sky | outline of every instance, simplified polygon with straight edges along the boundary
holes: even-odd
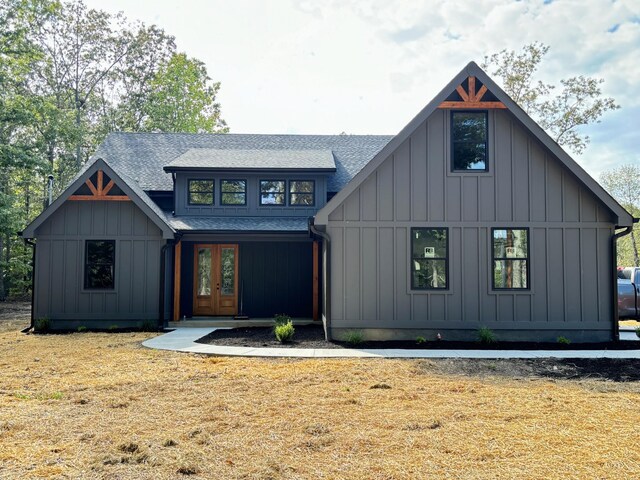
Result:
[[[640,0],[545,0],[527,1],[449,0],[352,0],[85,0],[88,6],[112,12],[122,11],[128,19],[157,25],[176,37],[177,49],[204,62],[212,79],[222,83],[218,98],[231,133],[396,134],[471,60],[480,64],[485,56],[505,49],[518,50],[535,40],[551,47],[540,67],[539,80],[558,84],[560,79],[581,75],[603,78],[602,93],[615,99],[621,109],[605,114],[600,123],[581,129],[591,137],[591,143],[581,156],[572,155],[595,179],[604,170],[623,164],[640,164],[640,96],[633,92],[640,90]]]

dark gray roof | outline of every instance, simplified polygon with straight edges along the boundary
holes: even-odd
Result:
[[[336,192],[343,188],[393,136],[357,135],[278,135],[244,134],[191,134],[169,133],[110,133],[93,156],[104,158],[119,171],[135,180],[143,190],[172,190],[173,186],[170,174],[163,171],[164,167],[189,150],[196,148],[247,150],[332,150],[335,159],[336,172],[329,176],[328,191]]]
[[[336,170],[334,158],[331,150],[241,150],[198,148],[191,148],[171,162],[165,167],[166,171],[183,169],[234,170],[307,170],[332,172]]]
[[[273,232],[308,232],[308,219],[304,217],[228,217],[202,216],[187,216],[173,217],[167,214],[167,220],[173,229],[180,231],[218,231]]]

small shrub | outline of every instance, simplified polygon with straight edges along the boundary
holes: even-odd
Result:
[[[109,331],[115,331],[119,329],[119,326],[115,324],[114,325],[110,325],[108,328]]]
[[[639,337],[640,339],[640,327],[639,327],[635,329],[635,332],[638,338]]]
[[[426,343],[426,339],[423,337],[421,336],[417,336],[415,342],[416,340],[416,344],[422,344]]]
[[[154,331],[158,330],[158,326],[156,321],[149,319],[145,319],[141,324],[140,330],[145,331]]]
[[[497,343],[497,339],[494,332],[489,328],[484,326],[479,328],[477,333],[479,342],[486,345],[493,344]]]
[[[292,321],[290,319],[285,323],[275,324],[274,330],[275,338],[281,343],[283,343],[291,341],[294,335],[295,331]]]
[[[563,336],[559,336],[557,339],[557,343],[559,344],[568,345],[572,342],[569,339]]]
[[[358,330],[354,330],[347,332],[345,336],[345,340],[348,344],[353,345],[358,345],[363,343],[364,341],[364,336],[362,332]]]
[[[87,331],[87,327],[83,325],[81,325],[77,327],[77,332],[82,333],[82,332],[86,332]]]
[[[276,314],[275,316],[274,314],[274,319],[276,326],[279,325],[283,325],[292,322],[292,318],[288,315],[284,314]]]
[[[34,331],[37,332],[45,332],[49,331],[50,327],[50,321],[48,318],[44,317],[43,318],[39,318],[34,320]]]

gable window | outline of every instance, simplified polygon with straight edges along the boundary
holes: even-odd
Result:
[[[283,180],[264,180],[260,182],[260,205],[285,205],[286,187],[285,188],[286,182]]]
[[[214,180],[188,180],[188,205],[213,205],[214,199]]]
[[[300,180],[292,180],[289,184],[289,204],[294,205],[313,206],[315,202],[315,182],[311,180],[302,181]]]
[[[85,244],[85,268],[84,289],[90,289],[113,290],[115,283],[115,240],[87,240]]]
[[[412,280],[412,289],[425,290],[436,290],[448,288],[448,228],[412,228],[411,233],[411,239],[412,257],[411,262]]]
[[[246,180],[221,180],[221,205],[246,205]]]
[[[477,112],[453,111],[451,115],[452,120],[451,125],[452,149],[452,167],[454,171],[487,171],[487,154],[488,146],[487,142],[488,132],[488,115],[486,111]]]
[[[529,288],[529,237],[527,229],[492,229],[492,236],[493,264],[493,287],[498,290],[503,289],[511,290]]]

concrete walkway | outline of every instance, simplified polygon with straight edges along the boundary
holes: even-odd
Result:
[[[313,349],[291,348],[262,348],[207,345],[194,342],[210,333],[217,328],[177,328],[176,330],[142,342],[143,346],[155,349],[224,356],[265,357],[331,358],[357,358],[361,357],[376,358],[472,358],[499,359],[518,358],[522,359],[535,358],[640,358],[640,342],[638,350],[580,350],[552,351],[536,350],[528,351],[506,350],[447,350],[443,349],[425,350],[389,349]],[[637,336],[633,334],[637,341]]]

